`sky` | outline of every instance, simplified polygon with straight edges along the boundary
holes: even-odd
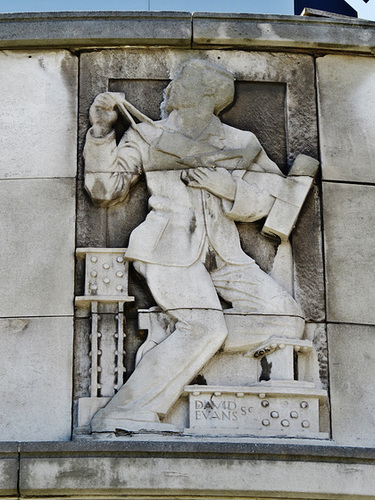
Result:
[[[62,0],[0,0],[0,13],[23,12],[68,11],[140,11],[144,10],[165,11],[210,12],[236,12],[294,15],[294,0],[288,0],[175,0]],[[375,0],[370,0],[367,4],[362,0],[346,0],[357,11],[360,18],[375,20]]]

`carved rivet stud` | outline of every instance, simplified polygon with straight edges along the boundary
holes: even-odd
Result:
[[[265,399],[266,395],[267,394],[261,393],[259,393],[258,397],[261,399]]]
[[[264,399],[261,403],[261,406],[266,408],[267,407],[269,406],[269,401],[265,400]]]
[[[119,291],[123,291],[123,286],[121,285],[117,285],[116,290]]]
[[[280,345],[279,343],[279,348],[282,349],[286,348],[285,347],[285,344],[281,343]]]
[[[276,411],[272,411],[270,415],[271,415],[271,417],[275,419],[279,418],[279,413]]]
[[[123,257],[119,256],[118,256],[116,260],[118,263],[122,263],[124,259]]]
[[[200,394],[200,392],[198,391],[194,391],[193,394],[195,396],[199,396]]]
[[[284,427],[289,427],[290,425],[289,421],[285,419],[281,421],[281,425]]]
[[[215,394],[213,395],[217,396],[221,396],[222,393],[217,391],[213,393]]]
[[[268,427],[270,425],[270,421],[268,419],[264,419],[263,421],[262,419],[262,425]]]
[[[109,284],[110,283],[110,279],[108,278],[104,278],[103,281],[105,284]]]
[[[108,263],[104,263],[102,267],[106,270],[109,270],[110,268],[109,264]]]
[[[273,349],[276,349],[277,348],[277,344],[276,343],[272,343],[270,347]]]
[[[91,284],[91,290],[97,290],[98,288],[98,286],[93,284],[92,286]]]
[[[309,421],[305,420],[301,423],[301,424],[303,428],[309,428],[310,426],[310,425]]]
[[[300,404],[300,407],[303,409],[307,409],[309,406],[307,402],[306,401],[302,401]]]
[[[299,352],[301,349],[301,347],[299,346],[294,346],[294,350],[295,352]]]
[[[295,411],[293,411],[290,413],[290,417],[294,419],[297,419],[298,417],[298,413]]]
[[[97,273],[94,269],[93,271],[91,271],[90,275],[93,277],[97,277]]]
[[[96,263],[98,260],[96,256],[92,256],[90,260],[92,261],[90,262]]]
[[[123,277],[124,275],[125,274],[121,271],[117,271],[116,274],[117,277]]]
[[[238,399],[239,398],[243,398],[244,397],[244,393],[240,392],[238,393],[237,394]]]

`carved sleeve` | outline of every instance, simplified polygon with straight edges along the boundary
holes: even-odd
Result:
[[[101,138],[96,138],[91,135],[91,128],[87,133],[84,151],[85,167],[85,187],[96,205],[105,207],[117,205],[125,200],[128,196],[131,186],[137,181],[142,170],[142,148],[141,139],[136,132],[131,129],[127,132],[117,147],[114,130],[108,136]]]
[[[265,217],[269,214],[275,200],[276,195],[283,187],[285,180],[283,175],[276,165],[268,157],[263,151],[250,171],[234,172],[233,176],[236,183],[236,193],[233,203],[223,202],[224,209],[228,218],[238,221],[245,222],[253,222]]]

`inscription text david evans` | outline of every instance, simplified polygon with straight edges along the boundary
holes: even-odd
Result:
[[[230,400],[215,401],[212,399],[205,401],[198,399],[194,401],[194,419],[197,421],[216,421],[225,422],[223,421],[238,422],[243,417],[245,417],[253,411],[253,406],[239,405],[236,401]]]

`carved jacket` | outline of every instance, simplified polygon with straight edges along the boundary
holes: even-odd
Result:
[[[225,262],[236,264],[248,263],[252,260],[241,248],[235,221],[251,222],[267,216],[274,200],[272,193],[276,183],[282,181],[283,177],[277,166],[267,157],[254,134],[222,124],[214,115],[211,122],[196,140],[190,139],[179,132],[170,118],[157,122],[154,126],[146,123],[139,124],[139,131],[129,128],[117,147],[114,132],[103,138],[94,138],[89,129],[84,150],[85,166],[85,187],[94,201],[103,206],[110,206],[125,201],[132,186],[144,171],[150,195],[149,204],[150,210],[144,222],[132,231],[126,255],[126,259],[171,266],[185,267],[194,263],[199,257],[204,244],[208,243]],[[237,159],[227,158],[218,163],[230,171],[236,184],[236,194],[233,202],[219,198],[205,190],[190,187],[181,179],[188,168],[182,163],[185,157],[222,153],[231,150],[250,150],[254,152],[254,161],[247,165]]]

